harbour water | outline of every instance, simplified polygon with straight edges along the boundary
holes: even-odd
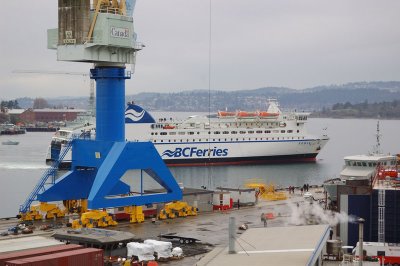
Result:
[[[371,151],[376,142],[376,128],[377,120],[345,119],[310,119],[307,126],[310,133],[322,133],[324,128],[331,139],[319,155],[316,163],[263,165],[227,166],[199,167],[176,167],[170,169],[177,181],[188,187],[201,187],[214,188],[219,186],[236,187],[242,186],[247,180],[256,178],[268,183],[272,182],[278,186],[286,187],[290,185],[295,186],[301,186],[305,183],[314,184],[321,184],[324,180],[338,176],[343,164],[343,157],[347,155],[364,154]],[[11,140],[20,141],[19,145],[0,145],[0,217],[11,217],[17,214],[19,206],[26,198],[46,168],[45,159],[48,146],[54,133],[44,133],[33,132],[22,135],[6,136],[0,136],[0,141]],[[400,146],[398,138],[398,131],[400,127],[400,120],[385,120],[380,122],[381,136],[381,150],[387,153],[400,153]],[[154,182],[146,181],[145,188],[152,188]],[[128,172],[128,178],[137,174]],[[138,178],[133,182],[128,183],[138,184]]]

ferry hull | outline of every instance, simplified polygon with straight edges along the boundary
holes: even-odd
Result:
[[[316,162],[316,157],[319,153],[312,153],[310,154],[300,154],[292,155],[272,156],[248,157],[226,158],[213,158],[212,160],[206,159],[165,159],[164,161],[168,167],[180,167],[203,166],[213,166],[236,165],[246,165],[269,164],[278,164],[301,163],[312,163]],[[59,164],[59,170],[69,170],[71,166],[71,161],[64,161]],[[47,164],[51,164],[54,160],[48,159],[46,161]]]
[[[225,158],[213,158],[212,160],[206,159],[169,159],[163,161],[169,166],[175,167],[196,166],[205,166],[216,165],[214,166],[223,165],[238,165],[273,164],[298,163],[312,163],[316,161],[316,157],[319,153],[312,153],[310,154],[282,155],[283,156],[271,156],[249,157]]]

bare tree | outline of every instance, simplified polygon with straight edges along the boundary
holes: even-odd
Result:
[[[49,108],[50,106],[47,101],[43,98],[36,98],[33,103],[33,109],[38,109]]]

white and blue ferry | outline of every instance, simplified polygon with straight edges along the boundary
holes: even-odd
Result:
[[[125,113],[125,134],[128,141],[151,141],[155,146],[163,160],[170,166],[193,166],[239,164],[287,163],[294,162],[314,162],[318,154],[330,138],[326,135],[315,136],[308,133],[305,126],[308,119],[309,113],[299,112],[281,112],[278,102],[274,99],[269,99],[267,110],[250,112],[238,111],[233,112],[221,111],[213,115],[195,115],[183,120],[177,120],[170,118],[164,118],[154,119],[151,114],[138,105],[129,103]],[[83,137],[94,138],[94,126],[86,125],[85,127],[72,129],[60,129],[53,138],[46,161],[57,159],[61,147],[73,133],[81,133]],[[70,155],[66,155],[64,165],[71,161]]]

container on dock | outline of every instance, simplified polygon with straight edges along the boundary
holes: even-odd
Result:
[[[255,205],[256,199],[256,190],[253,188],[235,188],[217,187],[216,189],[223,191],[230,192],[234,207],[235,205],[236,207],[239,202],[240,206],[247,205]]]
[[[68,266],[104,266],[103,250],[99,249],[89,248],[81,249],[63,252],[34,257],[22,259],[7,261],[5,265],[8,266],[18,266],[22,265],[29,266],[59,265]]]
[[[216,210],[224,210],[231,209],[233,204],[233,202],[231,198],[231,194],[230,192],[216,191],[215,191],[213,195],[213,209]]]
[[[4,266],[6,265],[6,261],[10,261],[18,259],[22,259],[32,257],[45,255],[74,250],[83,248],[82,246],[73,244],[72,244],[67,245],[53,246],[48,247],[38,248],[28,250],[18,251],[1,254],[0,255],[0,266]]]

